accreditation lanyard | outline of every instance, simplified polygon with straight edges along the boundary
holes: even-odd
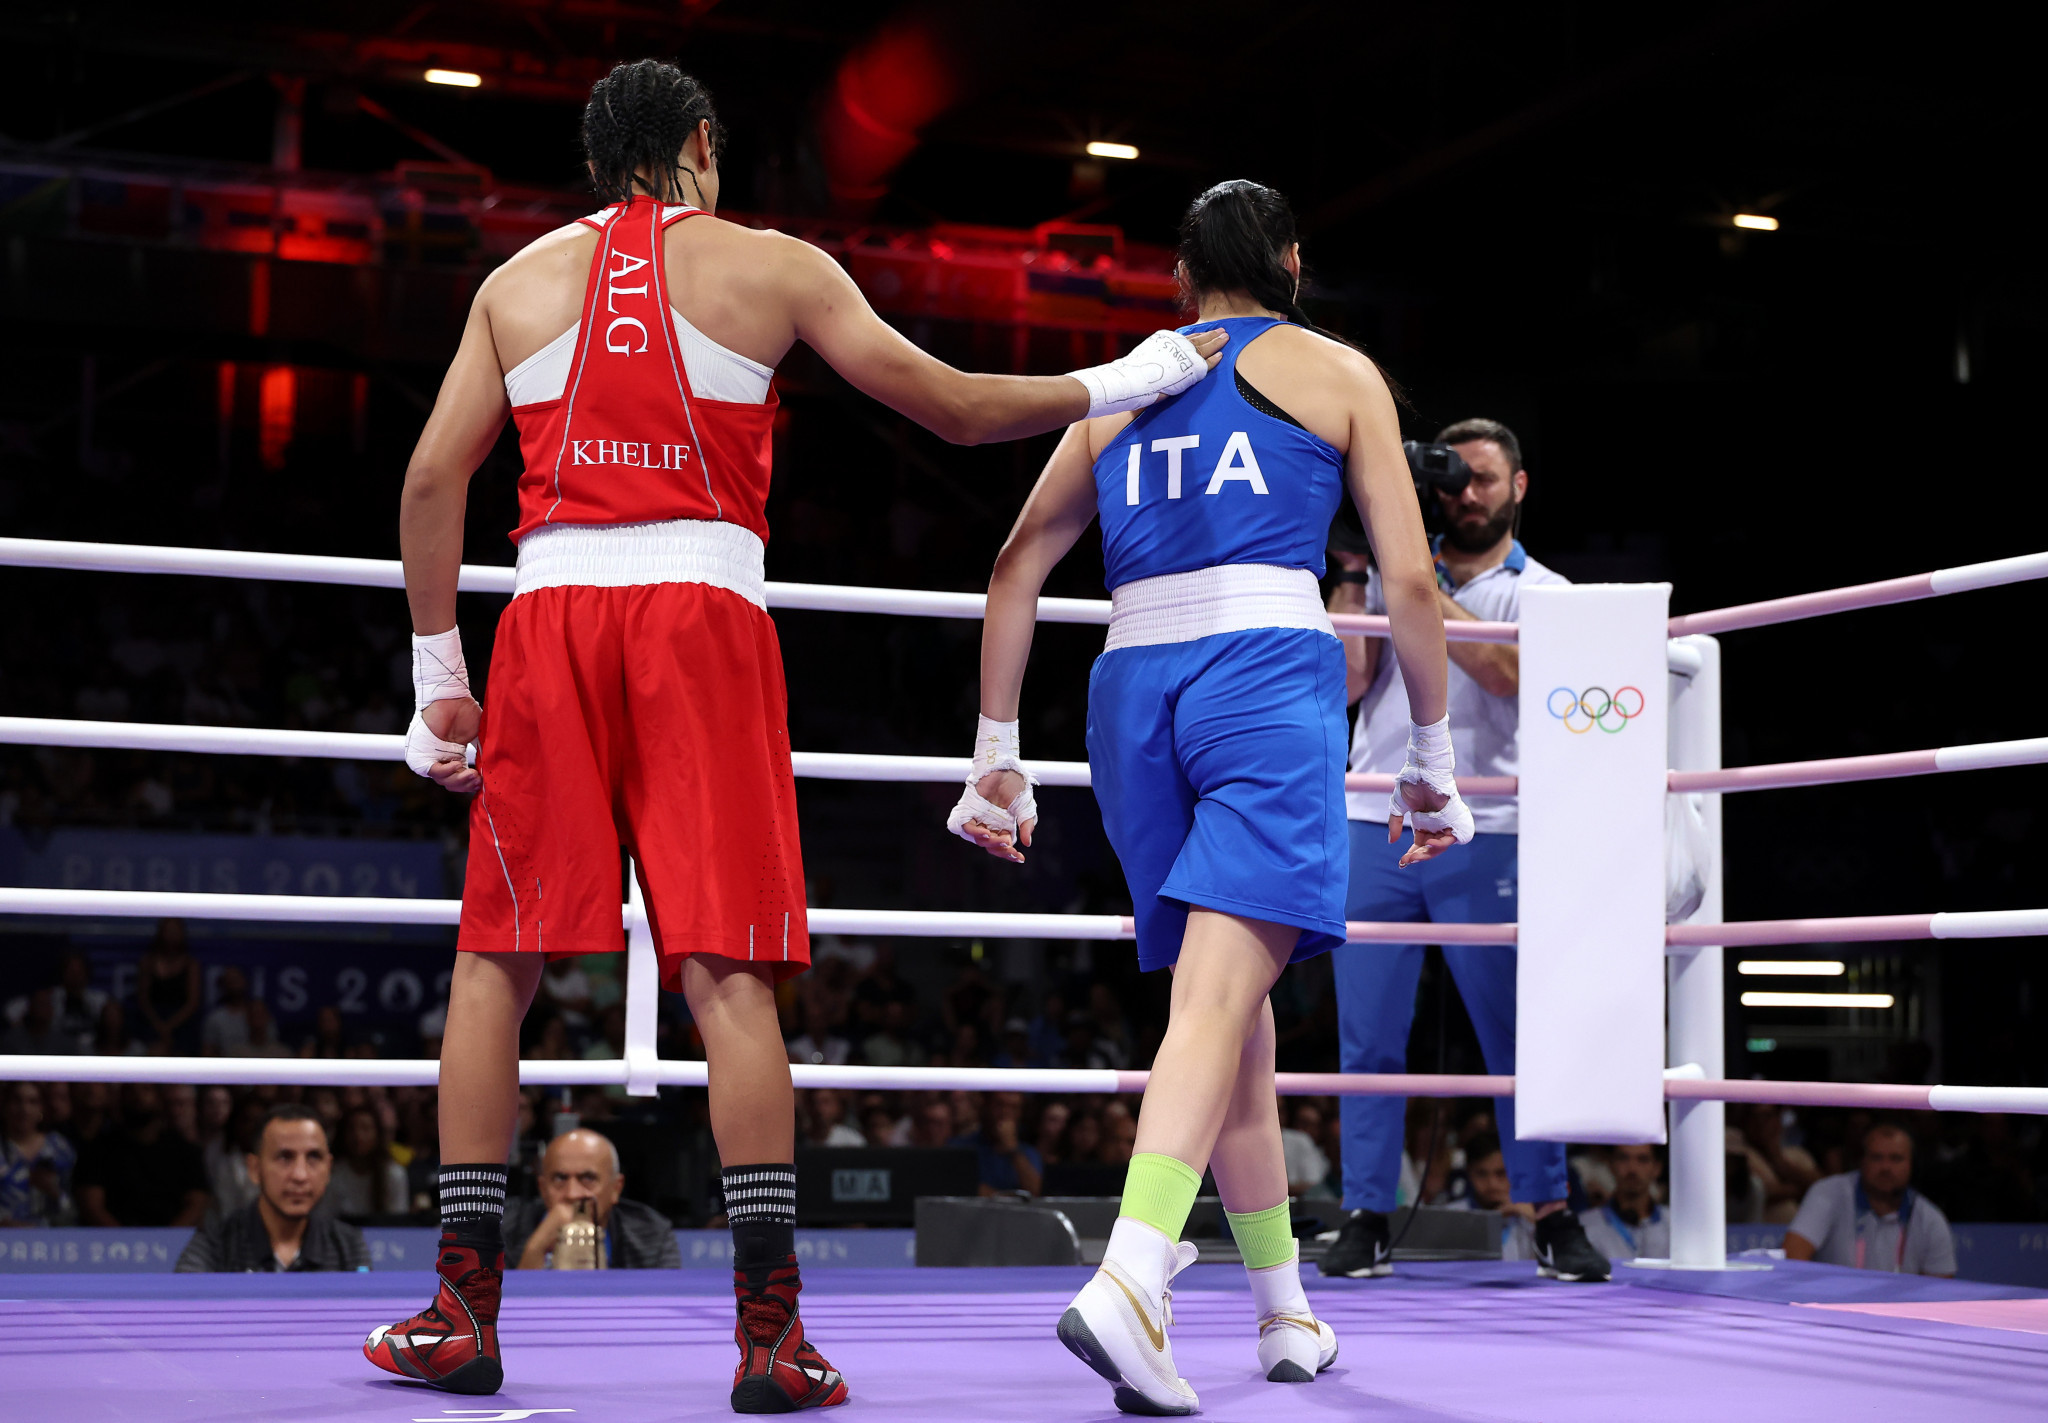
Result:
[[[1863,1217],[1868,1216],[1877,1224],[1882,1224],[1882,1218],[1877,1217],[1859,1178],[1856,1184],[1855,1192],[1858,1226],[1855,1250],[1855,1267],[1859,1269],[1869,1268],[1867,1262],[1868,1238],[1860,1227]],[[1914,1194],[1909,1188],[1902,1196],[1896,1216],[1898,1224],[1898,1235],[1893,1271],[1904,1274],[1903,1264]]]
[[[1622,1238],[1633,1256],[1640,1254],[1633,1228],[1621,1218],[1610,1202],[1602,1206],[1602,1213],[1611,1225]],[[1650,1212],[1637,1224],[1647,1224],[1654,1218],[1655,1208],[1654,1203]]]

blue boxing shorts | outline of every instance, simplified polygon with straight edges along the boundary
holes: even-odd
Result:
[[[1100,656],[1091,671],[1087,742],[1094,792],[1134,901],[1139,961],[1145,971],[1177,962],[1191,906],[1301,929],[1291,962],[1321,954],[1343,943],[1349,855],[1343,779],[1348,748],[1343,645],[1326,631],[1269,628],[1216,634],[1185,642],[1118,648]]]

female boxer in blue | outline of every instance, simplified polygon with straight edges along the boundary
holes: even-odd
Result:
[[[1091,677],[1087,740],[1094,789],[1133,896],[1141,967],[1174,967],[1170,1023],[1149,1080],[1121,1210],[1102,1267],[1060,1319],[1060,1340],[1113,1385],[1120,1409],[1147,1414],[1194,1413],[1197,1395],[1177,1373],[1166,1337],[1168,1283],[1195,1253],[1179,1240],[1205,1167],[1210,1167],[1247,1265],[1259,1321],[1260,1370],[1272,1381],[1309,1381],[1336,1356],[1336,1337],[1313,1315],[1300,1288],[1274,1089],[1274,1027],[1268,994],[1284,966],[1341,944],[1348,863],[1344,802],[1345,661],[1318,594],[1327,531],[1346,485],[1362,514],[1384,578],[1394,641],[1416,725],[1389,819],[1390,838],[1412,825],[1411,864],[1470,838],[1472,823],[1454,787],[1446,707],[1446,656],[1434,574],[1388,388],[1366,355],[1310,330],[1294,301],[1300,271],[1292,216],[1279,193],[1241,180],[1216,186],[1196,200],[1182,226],[1181,275],[1199,310],[1189,333],[1219,328],[1229,334],[1219,365],[1192,390],[1140,410],[1072,425],[1048,463],[997,561],[987,600],[976,762],[948,828],[1001,857],[1021,862],[1037,817],[1015,727],[1042,581],[1099,513],[1113,621]]]

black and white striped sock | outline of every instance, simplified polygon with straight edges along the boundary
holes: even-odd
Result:
[[[507,1193],[508,1171],[503,1164],[480,1163],[444,1165],[439,1170],[439,1206],[441,1229],[461,1237],[480,1236],[494,1239],[499,1237]]]
[[[727,1216],[733,1235],[735,1269],[780,1263],[793,1254],[796,1195],[796,1176],[793,1164],[758,1164],[723,1168],[721,1181]]]

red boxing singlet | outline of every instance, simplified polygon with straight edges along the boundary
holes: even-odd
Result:
[[[707,400],[693,394],[672,319],[662,248],[662,234],[674,223],[707,213],[693,207],[664,206],[651,197],[640,196],[581,221],[599,232],[566,386],[561,398],[513,408],[525,468],[518,485],[519,523],[511,536],[515,543],[539,528],[561,524],[600,525],[680,520],[721,521],[745,527],[765,542],[775,396],[760,404]]]

